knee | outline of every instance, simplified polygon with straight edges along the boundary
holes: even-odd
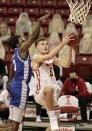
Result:
[[[50,87],[48,86],[44,88],[43,92],[45,95],[51,93],[49,94],[53,94],[54,90],[53,87]]]
[[[3,76],[3,81],[6,82],[8,81],[8,76],[4,75],[6,76]]]

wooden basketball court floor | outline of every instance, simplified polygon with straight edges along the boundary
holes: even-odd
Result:
[[[24,120],[23,125],[23,127],[22,131],[45,131],[45,130],[49,125],[49,120],[47,119],[42,119],[42,122],[38,123],[39,122],[35,122],[35,119],[30,119],[32,120]],[[84,124],[80,124],[77,120],[75,123],[67,122],[62,122],[61,121],[60,126],[65,125],[75,125],[76,129],[76,131],[92,131],[92,121],[88,121],[88,122]]]

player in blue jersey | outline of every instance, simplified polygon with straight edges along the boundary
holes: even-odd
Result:
[[[9,87],[8,89],[10,93],[10,109],[9,122],[13,122],[15,125],[15,131],[18,131],[19,125],[19,124],[22,120],[26,106],[28,98],[29,93],[29,89],[28,84],[31,78],[32,72],[31,65],[30,67],[31,60],[28,51],[29,48],[36,39],[38,38],[40,29],[40,23],[49,16],[49,12],[48,14],[40,18],[39,17],[38,23],[36,28],[30,36],[27,41],[22,37],[18,35],[17,35],[13,37],[9,40],[8,41],[8,45],[10,49],[15,49],[15,52],[12,58],[11,69],[10,68],[9,83]]]

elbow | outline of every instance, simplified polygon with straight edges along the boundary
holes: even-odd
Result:
[[[65,63],[64,68],[70,68],[71,66],[71,64],[66,64]]]
[[[48,58],[51,59],[55,57],[55,55],[51,53],[49,53]]]
[[[70,68],[71,66],[71,64],[67,65],[66,64],[66,68]]]

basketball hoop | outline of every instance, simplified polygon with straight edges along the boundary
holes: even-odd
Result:
[[[91,7],[91,5],[92,1],[90,0],[66,0],[70,8],[70,15],[68,20],[72,22],[72,23],[84,25],[86,24],[86,18],[88,14]]]

